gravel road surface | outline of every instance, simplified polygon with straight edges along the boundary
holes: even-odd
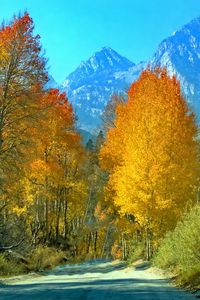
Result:
[[[41,275],[37,275],[31,274],[6,280],[0,287],[0,299],[3,300],[76,300],[127,300],[140,300],[144,299],[161,300],[176,300],[181,299],[183,300],[196,299],[194,295],[185,292],[174,287],[170,284],[169,280],[149,269],[147,265],[143,263],[139,264],[135,267],[127,267],[126,264],[118,262],[105,262],[99,261],[72,265],[67,265],[58,267],[52,271],[47,272]]]

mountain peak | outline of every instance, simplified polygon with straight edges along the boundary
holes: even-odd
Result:
[[[107,47],[102,47],[102,48],[94,53],[88,60],[84,61],[81,62],[79,66],[74,72],[69,75],[69,77],[73,76],[73,73],[78,73],[80,78],[88,76],[92,76],[95,74],[104,72],[108,73],[109,72],[127,70],[131,67],[135,66],[135,64],[126,58],[122,56],[112,49],[113,48]]]
[[[199,61],[200,55],[200,17],[194,19],[176,31],[169,37],[163,40],[160,44],[157,51],[154,56],[152,61],[154,66],[160,62],[161,66],[167,66],[172,62],[179,65],[181,69],[184,68],[185,70],[185,63],[182,64],[183,61],[187,62],[192,65],[194,61]]]
[[[71,103],[73,104],[79,119],[78,123],[79,127],[91,130],[98,126],[101,122],[100,116],[106,104],[114,92],[124,93],[124,90],[128,87],[130,79],[138,76],[143,65],[138,67],[132,62],[118,53],[110,47],[103,47],[97,51],[86,61],[82,61],[78,68],[67,77],[63,84],[63,89],[66,91]]]
[[[126,70],[129,68],[134,66],[135,64],[126,58],[122,56],[110,47],[106,46],[104,46],[98,51],[94,53],[94,55],[87,61],[91,61],[90,62],[94,60],[98,63],[100,63],[100,66],[107,69],[108,67],[112,69],[112,70],[118,68],[120,71],[123,67],[124,70]]]
[[[172,35],[161,42],[150,63],[152,67],[159,66],[163,67],[163,66],[167,67],[168,73],[171,75],[176,75],[181,84],[182,93],[183,93],[190,103],[190,107],[196,112],[198,120],[200,119],[200,107],[199,103],[200,87],[200,72],[199,74],[200,66],[200,18],[196,18],[191,21],[183,26],[172,34]]]
[[[194,28],[196,26],[200,27],[200,17],[198,17],[191,20],[191,21],[183,26],[182,29],[186,28],[190,28],[190,27]]]
[[[97,51],[94,53],[94,57],[95,56],[99,54],[105,53],[110,55],[113,56],[123,57],[115,51],[115,50],[108,46],[103,46],[105,47],[102,47]]]
[[[104,78],[116,72],[124,72],[135,66],[135,64],[126,58],[122,56],[110,47],[103,47],[97,51],[87,60],[81,62],[77,69],[68,76],[64,82],[63,85],[64,88],[72,88],[73,84],[73,89],[76,87],[81,86],[85,81],[89,82],[95,78]]]
[[[102,47],[101,47],[99,51],[96,52],[100,52],[102,51],[105,52],[103,51],[110,52],[117,52],[115,51],[110,47],[108,46],[104,46]]]

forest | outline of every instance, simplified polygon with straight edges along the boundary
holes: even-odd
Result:
[[[200,213],[199,200],[200,184],[199,143],[198,126],[195,115],[186,102],[182,94],[179,81],[174,77],[170,77],[165,68],[145,69],[138,80],[131,85],[126,96],[114,95],[108,103],[102,116],[102,127],[95,140],[90,139],[85,146],[76,125],[77,118],[66,94],[57,89],[46,87],[49,78],[46,58],[40,42],[40,36],[34,34],[34,23],[27,12],[22,15],[14,18],[7,24],[2,24],[0,30],[0,276],[7,276],[52,268],[59,264],[104,258],[125,260],[131,263],[139,258],[150,261],[161,268],[173,270],[182,284],[198,281],[200,276]]]

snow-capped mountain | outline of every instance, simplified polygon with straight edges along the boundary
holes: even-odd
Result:
[[[146,68],[147,63],[143,62],[135,64],[112,49],[108,47],[104,47],[93,55],[86,61],[81,63],[77,69],[68,76],[60,87],[51,77],[50,86],[58,87],[67,92],[68,97],[74,108],[78,117],[78,127],[91,132],[101,124],[101,115],[106,105],[113,93],[122,93],[126,91],[132,82],[138,78],[142,70]],[[200,122],[200,17],[193,20],[172,34],[172,35],[161,42],[152,58],[148,63],[153,69],[156,66],[166,66],[170,75],[175,74],[181,82],[182,91],[191,107],[196,112],[198,122]]]
[[[104,108],[113,93],[117,92],[118,93],[123,92],[128,88],[130,83],[136,79],[144,67],[144,62],[136,66],[133,62],[122,56],[112,49],[108,47],[104,47],[86,61],[81,63],[79,67],[67,77],[63,84],[63,88],[67,93],[69,99],[72,103],[78,117],[78,127],[91,131],[100,125],[101,121],[101,115]]]
[[[198,18],[193,20],[175,32],[168,38],[162,41],[152,59],[150,63],[151,67],[160,66],[166,66],[168,71],[170,75],[175,74],[181,83],[182,91],[191,107],[195,111],[197,115],[197,119],[200,120],[200,18]]]

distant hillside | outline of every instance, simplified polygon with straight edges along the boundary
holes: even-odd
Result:
[[[78,128],[78,131],[80,134],[82,138],[82,142],[85,146],[90,138],[91,139],[94,140],[92,141],[96,140],[96,135],[94,135],[87,131],[80,128],[79,130]]]

